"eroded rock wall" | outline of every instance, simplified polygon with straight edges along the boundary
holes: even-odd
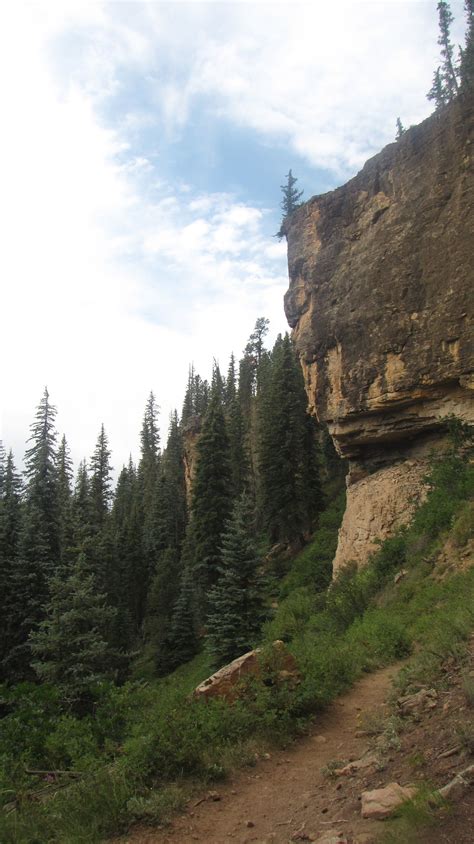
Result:
[[[428,450],[438,447],[445,418],[452,414],[467,420],[474,420],[472,324],[474,285],[473,161],[473,103],[463,100],[429,118],[370,160],[356,177],[335,191],[312,198],[293,214],[287,229],[290,284],[284,306],[302,362],[310,408],[327,423],[339,454],[350,459],[348,503],[335,562],[336,569],[351,559],[364,563],[377,537],[384,538],[409,517],[422,488]]]

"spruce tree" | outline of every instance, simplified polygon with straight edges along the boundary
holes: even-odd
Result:
[[[225,523],[231,512],[231,474],[229,456],[229,445],[222,405],[217,391],[213,396],[203,426],[202,433],[197,446],[197,465],[193,487],[191,508],[195,541],[195,573],[200,592],[200,610],[204,610],[206,594],[216,581],[221,537]]]
[[[225,386],[225,398],[224,402],[226,411],[228,412],[237,395],[237,379],[235,357],[233,353],[232,353],[230,358]]]
[[[401,121],[400,117],[397,117],[396,124],[396,140],[400,140],[403,135],[406,131]]]
[[[56,454],[56,443],[57,435],[55,427],[56,408],[50,403],[48,390],[45,388],[31,428],[30,446],[25,453],[25,477],[26,481],[25,500],[25,515],[22,534],[21,555],[38,564],[41,596],[45,596],[44,587],[45,583],[58,561],[60,549],[59,534],[59,525],[58,476]]]
[[[73,542],[75,551],[84,551],[92,533],[91,524],[91,512],[90,499],[89,480],[86,461],[84,459],[79,465],[76,477],[72,501],[72,518]]]
[[[139,629],[143,618],[144,593],[148,584],[143,573],[142,535],[137,496],[137,480],[135,468],[130,459],[128,467],[123,467],[119,475],[110,520],[110,534],[113,544],[112,561],[107,582],[107,597],[109,602],[117,611],[113,627],[112,640],[115,646],[125,649],[129,648]]]
[[[173,613],[180,595],[181,568],[179,554],[175,548],[168,547],[160,555],[157,561],[156,570],[151,582],[148,595],[145,631],[147,641],[151,642],[155,652],[157,665],[160,673],[165,673],[170,663],[175,661],[170,656],[170,642]]]
[[[209,594],[208,603],[206,645],[211,654],[216,667],[235,658],[250,649],[253,645],[262,623],[264,602],[263,580],[260,568],[261,564],[257,551],[253,528],[253,515],[250,500],[244,495],[237,501],[222,538],[221,557],[218,569],[220,578]]]
[[[283,196],[280,204],[283,214],[283,218],[282,223],[277,235],[281,239],[285,234],[285,223],[291,215],[301,203],[300,200],[304,192],[303,190],[299,191],[295,186],[298,179],[293,176],[291,168],[286,176],[285,175],[286,180],[285,184],[280,186]]]
[[[463,92],[471,89],[474,85],[474,0],[465,0],[466,28],[466,36],[465,45],[461,55],[460,71],[461,85]]]
[[[27,642],[30,631],[44,616],[44,608],[49,598],[49,582],[60,562],[58,479],[56,451],[55,407],[50,403],[48,390],[45,389],[31,427],[31,435],[25,457],[25,478],[26,482],[19,542],[18,559],[12,572],[12,600],[14,607],[16,636],[8,657],[9,678],[17,680],[28,678],[30,671],[30,654]]]
[[[439,15],[439,34],[438,43],[441,48],[441,55],[443,60],[442,67],[442,72],[443,80],[447,94],[448,100],[453,100],[459,91],[459,87],[453,58],[454,48],[450,39],[450,28],[454,19],[448,3],[444,0],[439,0],[437,7]]]
[[[441,48],[442,65],[434,72],[433,84],[427,95],[428,99],[433,100],[437,109],[450,102],[456,97],[459,92],[458,72],[455,66],[453,57],[454,49],[450,39],[450,28],[454,19],[448,3],[444,0],[438,0],[437,9],[438,9],[439,31],[438,43]]]
[[[71,554],[73,554],[73,523],[72,500],[72,490],[71,488],[73,476],[72,462],[65,436],[63,434],[57,456],[58,490],[59,549],[59,561],[61,565],[67,567],[71,561]]]
[[[66,578],[55,575],[51,580],[51,596],[46,609],[46,617],[37,630],[30,634],[29,644],[34,657],[33,666],[41,681],[54,684],[60,691],[67,706],[72,706],[80,711],[89,710],[94,699],[98,685],[115,677],[120,656],[109,647],[107,639],[109,628],[116,611],[106,605],[105,596],[100,593],[97,582],[86,563],[84,555],[80,555]]]
[[[104,525],[110,510],[110,505],[112,497],[111,484],[111,476],[112,468],[110,464],[110,459],[111,453],[108,446],[108,440],[103,424],[102,424],[94,452],[90,461],[90,493],[91,523],[92,527],[95,531],[99,531]]]
[[[432,86],[427,95],[427,99],[434,101],[436,109],[443,107],[448,102],[446,91],[443,84],[441,73],[441,69],[438,67],[434,73]]]
[[[113,530],[110,521],[110,514],[112,498],[112,468],[110,462],[111,453],[109,449],[107,435],[102,424],[93,455],[90,460],[89,489],[89,513],[90,537],[87,542],[86,556],[97,579],[100,590],[113,600],[115,577],[114,546]]]
[[[301,370],[288,334],[284,338],[278,337],[273,351],[269,377],[259,403],[259,496],[262,519],[272,541],[285,540],[291,541],[301,537],[312,524],[308,509],[314,518],[320,487],[314,488],[318,474],[317,465],[307,463],[314,458],[315,452],[311,450],[308,438],[313,435],[309,430],[306,409],[306,396]]]
[[[190,660],[198,652],[199,644],[197,629],[197,593],[195,587],[194,565],[196,541],[192,521],[188,525],[178,569],[182,572],[178,582],[178,593],[176,601],[173,605],[167,635],[163,629],[160,632],[160,639],[157,643],[156,665],[158,674],[163,675],[173,670],[180,665]],[[171,556],[166,563],[170,564]]]
[[[22,516],[21,491],[21,480],[16,471],[12,452],[10,451],[3,468],[2,485],[2,494],[0,498],[0,581],[1,585],[0,596],[0,681],[12,678],[13,663],[10,659],[23,638],[22,620],[24,616],[23,589],[18,590],[20,583],[18,568],[22,568],[19,561],[19,546]]]

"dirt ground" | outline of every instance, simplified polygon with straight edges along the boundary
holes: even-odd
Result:
[[[468,709],[461,688],[460,671],[455,667],[446,669],[446,691],[440,692],[435,706],[414,719],[404,719],[401,732],[377,737],[377,725],[384,724],[391,711],[386,701],[399,666],[392,666],[363,678],[312,725],[310,734],[283,751],[277,751],[259,760],[255,767],[237,772],[229,782],[193,801],[165,827],[158,829],[139,827],[119,839],[124,844],[188,844],[193,841],[209,844],[286,844],[293,841],[318,841],[330,831],[339,832],[349,844],[371,844],[378,840],[385,826],[384,822],[361,819],[360,796],[363,791],[381,787],[395,781],[404,786],[426,780],[431,787],[445,784],[460,770],[471,762],[463,749],[449,754],[459,743],[458,727],[473,721],[473,711]],[[471,793],[448,812],[441,812],[435,827],[419,835],[419,844],[474,844],[474,788]],[[381,753],[382,765],[360,770],[353,776],[328,776],[328,767],[359,759],[375,750]]]

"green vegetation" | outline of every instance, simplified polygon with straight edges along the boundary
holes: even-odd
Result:
[[[426,97],[434,102],[437,109],[441,108],[452,101],[463,92],[471,89],[474,81],[474,9],[473,0],[465,0],[466,28],[465,44],[463,48],[459,47],[459,54],[456,59],[454,46],[451,40],[450,29],[454,19],[447,0],[438,0],[437,8],[438,12],[439,28],[438,43],[440,47],[441,63],[436,70],[433,77],[433,84]]]
[[[1,793],[5,807],[0,819],[0,839],[5,842],[95,842],[137,820],[155,823],[184,800],[195,782],[201,785],[220,779],[230,767],[251,762],[256,749],[273,742],[286,742],[303,729],[307,720],[363,673],[413,652],[416,643],[416,655],[403,670],[399,681],[404,691],[419,681],[441,682],[440,664],[450,655],[462,662],[468,638],[474,626],[474,571],[459,572],[447,580],[432,576],[437,553],[447,538],[468,541],[468,531],[459,533],[458,523],[473,492],[474,469],[454,446],[448,455],[434,463],[429,479],[430,490],[426,501],[418,510],[410,526],[382,545],[368,568],[360,572],[349,569],[326,591],[331,556],[341,510],[340,500],[329,505],[311,545],[303,551],[281,583],[280,604],[263,631],[268,644],[277,636],[284,638],[300,664],[303,683],[295,690],[272,682],[272,665],[264,647],[264,680],[247,682],[243,697],[231,706],[216,700],[204,704],[189,699],[190,690],[210,672],[209,656],[203,653],[168,677],[148,683],[131,681],[118,688],[104,681],[97,690],[94,712],[79,718],[62,709],[60,695],[56,687],[28,685],[3,690],[1,699],[4,713],[0,752],[3,763]],[[30,773],[36,769],[62,772],[47,778]],[[393,576],[402,566],[409,573],[396,585]]]
[[[285,234],[284,224],[299,205],[304,192],[303,190],[299,191],[296,187],[297,177],[293,177],[291,168],[286,176],[285,175],[286,180],[285,184],[281,185],[281,190],[283,196],[280,205],[283,215],[282,223],[280,228],[276,235],[280,240]]]

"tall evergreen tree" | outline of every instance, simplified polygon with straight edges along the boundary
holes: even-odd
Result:
[[[108,646],[108,629],[116,611],[106,605],[105,596],[98,590],[98,585],[83,556],[79,556],[66,579],[55,574],[51,581],[51,597],[46,609],[46,617],[37,630],[31,633],[29,642],[32,654],[39,659],[33,662],[33,666],[40,679],[58,687],[66,704],[82,710],[89,710],[94,699],[96,687],[105,680],[115,678],[119,655]]]
[[[0,501],[2,500],[4,487],[4,482],[5,466],[6,460],[5,449],[2,441],[0,439]]]
[[[103,424],[102,424],[94,452],[90,461],[90,491],[91,513],[91,523],[94,530],[99,531],[104,525],[110,510],[110,505],[112,497],[111,484],[111,478],[112,468],[110,462],[111,453],[108,446],[108,440]]]
[[[258,556],[253,529],[253,516],[251,503],[244,494],[237,502],[222,537],[221,560],[218,568],[219,579],[209,594],[206,639],[206,646],[211,653],[216,667],[235,658],[251,648],[262,624],[264,603],[263,580],[261,572],[261,561]]]
[[[157,667],[160,674],[166,673],[193,658],[200,648],[196,626],[195,594],[193,572],[191,565],[186,565],[181,578],[178,597],[173,610],[168,639],[162,643],[157,655]]]
[[[91,512],[90,499],[89,480],[86,461],[84,459],[79,465],[76,477],[72,501],[73,540],[75,551],[79,550],[84,551],[88,540],[91,536]]]
[[[283,540],[293,540],[302,536],[309,526],[308,501],[312,500],[311,511],[319,494],[310,488],[317,475],[317,466],[308,467],[308,460],[313,459],[315,452],[310,449],[308,444],[309,430],[306,409],[306,396],[300,367],[287,333],[284,338],[278,337],[273,351],[270,376],[260,402],[259,429],[260,506],[263,520],[272,541]]]
[[[0,500],[0,581],[1,585],[0,596],[0,681],[8,679],[12,667],[10,658],[16,647],[23,639],[23,632],[21,622],[24,616],[23,595],[22,589],[18,593],[17,588],[20,583],[17,570],[19,566],[19,546],[22,516],[21,493],[21,480],[16,471],[12,452],[10,451],[5,463],[2,481],[2,494]]]
[[[30,446],[25,453],[25,476],[26,480],[25,501],[25,516],[23,528],[21,554],[31,560],[35,560],[38,564],[39,579],[43,584],[40,590],[44,597],[44,583],[59,559],[59,518],[58,495],[58,476],[56,454],[56,443],[57,435],[55,427],[56,408],[50,403],[48,390],[45,388],[31,428]]]
[[[396,140],[400,140],[403,135],[406,131],[401,121],[400,117],[397,117],[396,124]]]
[[[102,424],[94,451],[90,460],[89,485],[89,515],[90,535],[86,543],[86,558],[98,582],[100,591],[106,594],[110,601],[114,600],[116,576],[115,567],[113,529],[110,518],[112,498],[112,468],[110,462],[111,453],[108,444],[108,439]]]
[[[444,0],[439,0],[437,7],[439,16],[439,34],[438,43],[441,47],[442,65],[442,74],[445,87],[449,100],[453,99],[459,91],[457,76],[453,58],[454,50],[453,44],[451,43],[450,28],[454,19],[448,3]]]
[[[30,653],[27,641],[31,630],[44,617],[44,608],[49,598],[49,582],[59,562],[60,551],[59,528],[58,481],[56,450],[55,407],[50,403],[48,390],[45,389],[31,427],[31,435],[25,457],[25,473],[26,485],[22,510],[22,521],[20,533],[18,559],[12,571],[11,582],[12,605],[15,618],[15,641],[8,655],[8,670],[10,679],[19,680],[30,676]]]
[[[474,85],[474,0],[465,0],[466,28],[466,37],[464,50],[462,50],[460,68],[461,85],[463,90],[470,90]]]
[[[283,218],[282,223],[277,235],[281,239],[285,234],[285,223],[291,215],[301,203],[300,202],[304,192],[303,190],[299,191],[296,187],[297,178],[293,176],[291,168],[286,176],[286,183],[280,187],[283,195],[280,205],[283,213]]]
[[[143,559],[141,523],[137,490],[137,478],[135,468],[130,459],[128,467],[123,467],[118,478],[110,520],[109,532],[113,545],[112,558],[107,583],[107,597],[109,602],[117,611],[113,626],[112,642],[116,646],[126,650],[130,647],[140,627],[143,617],[144,593],[148,584],[144,571],[146,567]]]
[[[434,73],[432,86],[427,95],[427,99],[434,101],[437,110],[446,104],[448,100],[445,88],[442,80],[441,69],[438,67]]]
[[[237,396],[237,378],[235,357],[233,353],[232,353],[230,358],[227,376],[225,384],[225,409],[228,411]]]
[[[141,432],[141,457],[139,467],[139,475],[144,503],[144,508],[145,512],[150,509],[153,498],[158,475],[160,450],[160,439],[158,423],[158,412],[159,412],[153,392],[151,392],[147,401]]]
[[[454,60],[454,47],[451,41],[450,28],[454,19],[448,3],[444,0],[439,0],[437,5],[439,24],[439,32],[438,43],[441,48],[442,64],[437,69],[434,74],[432,87],[427,95],[428,99],[433,100],[438,109],[455,98],[459,92],[458,72]]]
[[[57,456],[58,488],[58,509],[59,531],[59,561],[62,566],[67,566],[71,560],[71,555],[73,552],[73,523],[72,500],[72,487],[73,471],[71,458],[65,435],[63,434]]]
[[[231,511],[231,476],[229,456],[229,445],[222,405],[219,397],[216,392],[212,398],[203,426],[202,433],[197,446],[197,463],[192,496],[192,513],[195,541],[195,570],[197,581],[201,591],[200,610],[204,610],[206,593],[216,581],[221,537],[225,523]]]

